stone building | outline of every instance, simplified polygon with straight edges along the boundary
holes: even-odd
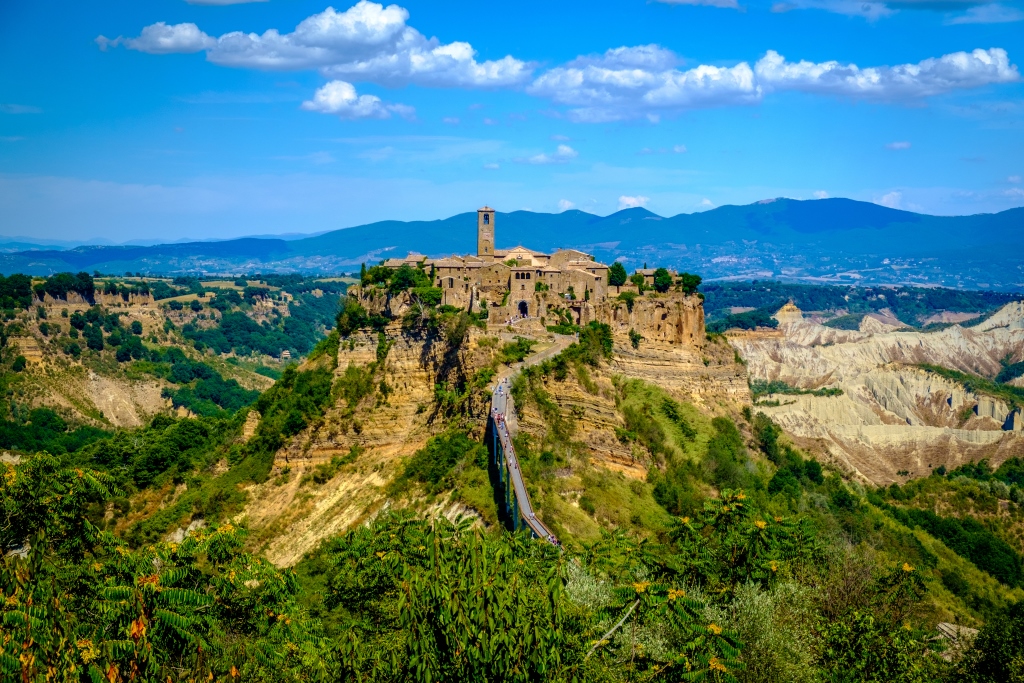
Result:
[[[435,285],[442,290],[442,303],[471,310],[500,309],[491,311],[502,317],[534,318],[542,317],[554,306],[572,306],[574,302],[601,302],[608,296],[608,266],[597,262],[592,255],[573,249],[558,250],[550,254],[519,246],[508,249],[496,249],[495,244],[495,210],[486,206],[478,210],[476,254],[432,259],[419,254],[410,254],[402,259],[387,259],[383,265],[397,269],[404,265],[419,267],[433,273]]]

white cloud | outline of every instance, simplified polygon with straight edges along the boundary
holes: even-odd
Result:
[[[739,9],[738,0],[655,0],[658,2],[666,4],[693,5],[704,5],[722,8]]]
[[[1007,178],[1007,182],[1015,184],[1020,183],[1021,183],[1022,179],[1023,178],[1019,175],[1012,175]]]
[[[269,0],[185,0],[188,4],[206,6],[223,6],[239,4],[243,4],[261,2],[266,2]]]
[[[674,68],[680,62],[675,53],[654,45],[613,49],[600,56],[581,57],[563,67],[553,68],[539,77],[526,89],[530,94],[550,98],[556,103],[570,106],[569,117],[574,120],[585,122],[605,122],[645,116],[657,116],[658,112],[728,104],[746,104],[759,101],[761,94],[754,81],[754,73],[745,61],[733,67],[700,66],[684,71]]]
[[[699,207],[706,209],[712,208],[716,205],[708,198],[703,198],[701,202],[699,203]]]
[[[443,123],[451,125],[457,125],[460,123],[460,119],[457,117],[444,117],[442,120]]]
[[[963,14],[951,17],[945,22],[947,25],[1009,23],[1024,20],[1024,12],[1014,8],[995,3],[971,7]]]
[[[412,83],[440,87],[503,87],[516,85],[530,79],[532,66],[511,56],[479,63],[475,58],[476,52],[469,43],[459,41],[443,44],[436,38],[428,38],[406,24],[410,13],[394,3],[386,7],[380,4],[361,0],[341,13],[330,7],[301,21],[293,32],[283,34],[274,28],[261,34],[236,31],[213,38],[200,31],[194,23],[168,26],[162,22],[145,27],[138,38],[112,41],[101,36],[97,41],[102,49],[122,42],[131,49],[157,53],[207,51],[207,60],[223,66],[269,70],[319,70],[325,77],[397,85]]]
[[[22,136],[4,136],[0,137],[0,141],[5,142],[15,142],[23,140],[25,138]]]
[[[608,50],[604,55],[583,57],[545,72],[533,81],[526,91],[569,107],[569,119],[585,122],[603,122],[646,117],[656,123],[660,114],[705,107],[759,103],[766,92],[792,90],[878,101],[909,101],[960,89],[1021,80],[1017,67],[1010,63],[1006,51],[1000,48],[953,53],[912,64],[864,68],[835,61],[816,63],[807,61],[789,62],[777,52],[771,49],[752,67],[745,61],[731,67],[702,65],[685,70],[676,68],[680,60],[671,51],[652,45]]]
[[[108,45],[112,47],[122,42],[127,48],[151,54],[194,53],[209,49],[216,44],[216,40],[202,32],[195,23],[185,23],[169,25],[161,21],[144,28],[137,38],[109,40],[100,35],[95,41],[105,50]]]
[[[643,207],[650,201],[649,197],[643,196],[626,196],[624,195],[619,197],[618,201],[619,205],[619,210]]]
[[[564,199],[560,199],[558,203],[558,208],[560,212],[563,212],[574,208],[575,206],[574,202]]]
[[[566,142],[570,141],[570,137],[563,135],[556,134],[550,136],[550,140],[557,141]]]
[[[483,168],[487,170],[496,170],[500,169],[500,165],[497,163],[487,163],[483,165]]]
[[[911,148],[911,143],[906,141],[895,141],[885,145],[886,148],[890,150],[905,150]]]
[[[336,115],[343,119],[386,119],[391,117],[392,113],[396,113],[405,118],[413,118],[415,109],[406,105],[385,103],[379,97],[372,95],[358,95],[353,85],[343,81],[332,81],[317,90],[312,100],[303,102],[302,108],[308,111]]]
[[[900,209],[903,197],[902,193],[898,191],[892,191],[881,197],[876,203],[889,208],[896,209]]]
[[[578,152],[568,145],[560,144],[554,153],[549,154],[545,153],[538,154],[527,158],[516,160],[521,162],[536,165],[560,164],[565,163],[578,156]]]
[[[486,125],[494,125],[498,124],[498,121],[494,119],[485,117],[482,122]]]
[[[812,193],[815,199],[824,199],[829,198],[828,192],[823,190],[819,190]]]
[[[841,64],[836,61],[816,63],[806,61],[787,62],[783,56],[770,49],[755,66],[758,82],[766,90],[793,90],[879,100],[901,100],[922,98],[964,88],[971,88],[992,83],[1016,82],[1020,77],[1016,66],[1010,64],[1006,51],[997,47],[987,50],[977,49],[970,53],[964,52],[951,53],[938,58],[929,58],[915,64],[861,68],[854,64]]]
[[[686,145],[675,145],[672,149],[673,152],[679,154],[688,152]]]
[[[33,106],[9,103],[0,104],[0,112],[8,114],[34,114],[43,112],[41,108]]]

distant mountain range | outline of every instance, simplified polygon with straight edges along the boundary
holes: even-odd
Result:
[[[710,279],[748,278],[816,282],[905,283],[1024,290],[1024,207],[993,214],[951,217],[930,216],[847,199],[800,200],[774,199],[743,206],[726,206],[700,213],[662,217],[640,207],[602,217],[575,210],[554,214],[520,211],[496,214],[496,240],[499,247],[524,246],[547,251],[567,247],[586,249],[605,262],[620,259],[629,267],[663,265],[698,272]],[[0,271],[43,275],[61,271],[140,272],[154,274],[228,274],[281,271],[331,273],[355,271],[362,262],[372,263],[412,251],[434,256],[475,251],[476,211],[434,221],[384,221],[296,239],[294,235],[140,246],[79,246],[68,249],[18,247],[0,255]]]

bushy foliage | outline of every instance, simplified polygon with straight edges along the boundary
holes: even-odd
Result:
[[[759,327],[775,329],[778,325],[778,321],[773,317],[777,307],[754,310],[742,313],[728,315],[722,318],[709,322],[706,326],[707,332],[718,333],[723,333],[729,329],[737,328],[738,329],[753,330]]]
[[[43,282],[33,287],[36,293],[41,299],[46,293],[55,299],[66,300],[69,293],[76,293],[88,301],[93,301],[95,286],[93,277],[85,272],[74,274],[66,272],[56,274],[49,277]]]
[[[622,286],[626,284],[628,276],[626,271],[621,262],[616,261],[609,267],[608,276],[608,284],[612,286]]]
[[[14,309],[27,309],[32,305],[33,297],[33,292],[31,284],[31,277],[16,273],[6,277],[0,274],[0,308],[7,310]]]
[[[86,470],[63,468],[49,456],[37,456],[17,467],[8,466],[0,484],[0,500],[4,508],[3,545],[27,540],[30,550],[25,558],[12,554],[0,560],[0,598],[4,635],[0,642],[0,668],[5,680],[108,681],[187,679],[196,680],[309,681],[326,680],[336,657],[322,636],[319,624],[307,618],[296,605],[297,584],[292,573],[277,570],[265,560],[242,552],[243,532],[227,525],[208,533],[201,531],[178,543],[158,543],[135,551],[89,521],[87,511],[115,493],[106,477]]]
[[[838,396],[843,394],[843,390],[839,388],[803,389],[795,387],[783,381],[779,380],[751,380],[750,383],[752,398],[756,399],[769,394],[799,395],[828,396]]]
[[[21,419],[0,419],[0,448],[26,452],[45,451],[54,454],[62,454],[76,451],[89,443],[105,436],[107,432],[91,426],[79,426],[72,428],[56,412],[48,408],[36,408],[31,410]]]
[[[957,553],[1008,586],[1020,586],[1024,580],[1024,561],[1018,552],[975,519],[968,517],[960,519],[939,516],[931,510],[909,509],[887,505],[887,509],[893,517],[908,527],[919,527],[940,540]]]
[[[464,433],[456,431],[429,438],[424,447],[416,452],[406,464],[402,477],[406,480],[415,481],[427,485],[429,490],[437,491],[452,487],[451,473],[454,467],[465,459],[482,467],[486,467],[487,459],[487,450],[481,443],[473,441]]]
[[[655,290],[660,293],[667,292],[672,285],[673,280],[671,275],[668,270],[660,266],[655,272],[653,277]]]

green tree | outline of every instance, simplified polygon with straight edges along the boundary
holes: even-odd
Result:
[[[688,294],[696,293],[702,281],[701,276],[685,272],[680,274],[677,280],[678,283],[682,292]]]
[[[660,293],[666,293],[672,284],[672,277],[668,270],[660,266],[654,273],[654,288]]]
[[[627,281],[627,273],[621,262],[617,261],[610,266],[608,273],[608,283],[612,286],[623,286]]]

